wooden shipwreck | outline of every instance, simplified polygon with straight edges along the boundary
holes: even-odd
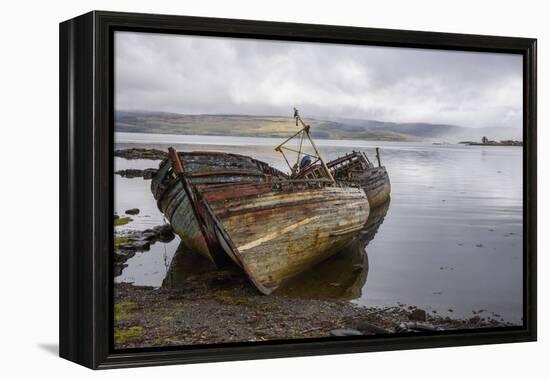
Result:
[[[341,181],[349,181],[353,183],[358,183],[364,190],[368,198],[371,208],[379,207],[390,199],[391,186],[389,176],[385,167],[381,165],[379,149],[376,147],[377,166],[374,165],[363,152],[358,152],[354,151],[344,156],[328,162],[327,166],[330,170],[334,178]]]
[[[390,198],[391,187],[389,177],[385,167],[381,165],[380,153],[379,148],[376,148],[377,167],[372,163],[364,152],[353,152],[326,163],[323,160],[309,132],[310,127],[301,118],[296,107],[294,113],[297,127],[300,123],[303,128],[274,149],[281,152],[291,170],[290,178],[297,178],[310,179],[322,177],[327,177],[340,182],[347,182],[353,184],[358,184],[365,190],[371,209],[382,205]],[[292,167],[287,156],[288,152],[296,155],[296,162]],[[308,142],[313,148],[313,153],[306,153],[304,147]],[[299,141],[296,148],[287,145],[294,139]]]
[[[304,123],[295,109],[296,126],[301,125],[301,129],[276,148],[283,156],[291,171],[289,175],[251,157],[217,152],[177,152],[170,147],[169,159],[162,162],[156,175],[152,180],[151,189],[161,211],[185,244],[204,255],[219,267],[225,265],[229,258],[244,270],[254,285],[264,294],[269,294],[285,282],[343,249],[357,237],[367,221],[370,209],[367,191],[371,192],[374,200],[378,201],[387,188],[378,181],[370,181],[358,175],[361,165],[367,170],[386,171],[382,167],[374,168],[364,156],[353,154],[329,163],[324,161],[309,133],[310,127]],[[296,152],[296,162],[291,165],[288,152]],[[297,150],[290,147],[291,142],[298,145]],[[306,154],[306,145],[312,152]]]
[[[171,225],[176,233],[188,247],[202,254],[219,267],[227,263],[228,259],[226,255],[220,251],[219,246],[212,238],[208,239],[202,218],[198,213],[198,205],[195,193],[194,186],[199,185],[203,186],[244,183],[259,183],[268,182],[274,179],[284,180],[289,178],[286,174],[271,167],[267,163],[242,155],[217,152],[207,152],[195,151],[178,153],[178,158],[182,166],[186,167],[186,173],[185,177],[190,189],[185,188],[170,159],[162,161],[156,175],[152,178],[151,189],[159,209]]]

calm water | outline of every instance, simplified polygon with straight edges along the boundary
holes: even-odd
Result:
[[[366,306],[390,306],[400,303],[418,306],[440,314],[458,317],[471,316],[473,311],[486,310],[482,314],[490,316],[494,313],[501,315],[506,321],[521,323],[522,308],[522,149],[515,147],[491,147],[389,142],[317,140],[318,146],[327,161],[354,150],[363,150],[374,160],[374,147],[380,147],[382,162],[388,170],[392,186],[391,203],[375,236],[366,247],[357,245],[325,267],[337,266],[354,278],[334,280],[326,269],[316,268],[283,291],[289,294],[309,295],[307,288],[340,287],[353,283],[353,289],[344,292],[342,297]],[[154,147],[164,149],[171,145],[180,150],[216,150],[250,155],[287,172],[284,159],[272,149],[282,141],[278,138],[246,138],[207,136],[183,136],[116,133],[116,148],[137,147]],[[127,229],[143,229],[163,223],[163,217],[157,209],[149,189],[150,182],[142,179],[126,179],[115,175],[115,211],[122,216],[127,208],[138,207],[141,211],[130,224],[116,228]],[[141,285],[161,286],[179,244],[178,238],[169,243],[155,243],[150,251],[136,254],[116,280]],[[157,167],[160,161],[115,159],[115,169]]]

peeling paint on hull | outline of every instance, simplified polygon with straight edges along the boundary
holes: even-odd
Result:
[[[346,181],[360,185],[364,190],[369,200],[371,208],[379,207],[389,200],[391,191],[391,186],[389,176],[384,166],[374,166],[366,157],[362,152],[354,152],[334,160],[327,163],[335,178],[341,181]]]
[[[271,189],[269,184],[220,187],[213,189],[203,188],[204,200],[210,204],[212,210],[223,226],[229,240],[226,245],[229,254],[245,271],[256,287],[264,294],[269,294],[285,282],[346,247],[353,241],[367,221],[369,210],[369,204],[363,189],[333,185],[312,186],[308,183],[288,183],[292,185],[292,190],[284,189]],[[252,186],[257,187],[257,194],[239,195],[241,187],[245,188]]]
[[[189,247],[205,256],[219,267],[229,258],[244,269],[253,284],[264,294],[269,294],[290,279],[345,248],[357,237],[367,221],[370,208],[364,189],[346,182],[333,183],[326,179],[289,179],[287,175],[264,163],[245,156],[215,152],[191,152],[177,154],[185,168],[185,175],[196,195],[195,208],[188,198],[180,180],[172,171],[171,163],[167,161],[161,163],[159,171],[152,181],[151,190],[161,211],[181,238]]]
[[[389,200],[391,191],[391,186],[388,174],[385,167],[378,167],[369,169],[360,174],[351,181],[357,181],[361,187],[365,190],[367,197],[372,208],[379,207]]]
[[[203,255],[219,267],[227,263],[227,256],[219,249],[210,249],[202,229],[193,212],[192,205],[187,196],[180,181],[173,175],[171,163],[165,159],[160,165],[157,174],[152,178],[151,190],[157,202],[157,206],[171,225],[176,233],[189,248]],[[273,177],[285,179],[286,175],[265,163],[246,156],[216,152],[187,152],[178,154],[186,167],[191,183],[195,185],[203,185],[225,183],[239,183],[244,181],[263,182]]]

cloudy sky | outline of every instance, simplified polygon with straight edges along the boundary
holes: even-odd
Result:
[[[263,41],[259,40],[138,33],[130,32],[117,32],[115,36],[115,106],[117,110],[163,111],[187,114],[239,114],[292,116],[292,106],[298,107],[304,116],[322,118],[345,117],[397,122],[417,122],[446,123],[469,127],[510,127],[522,129],[522,59],[520,55],[461,52],[436,50],[335,45],[331,44]]]

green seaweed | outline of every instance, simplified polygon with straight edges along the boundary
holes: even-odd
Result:
[[[131,340],[142,338],[144,334],[144,328],[140,326],[132,326],[126,329],[120,328],[115,327],[114,332],[114,339],[117,344],[123,344]]]
[[[133,316],[132,315],[131,311],[136,308],[137,304],[138,303],[128,301],[124,301],[124,302],[117,303],[113,306],[115,306],[115,311],[114,315],[115,321],[127,320],[131,318]]]
[[[246,297],[241,296],[234,294],[234,292],[227,290],[219,290],[212,295],[212,299],[221,304],[230,305],[251,306],[251,300]]]
[[[130,240],[129,238],[124,236],[119,236],[121,237],[115,237],[114,239],[114,243],[115,247],[119,245],[124,244],[130,242]]]
[[[129,217],[122,217],[114,220],[114,226],[120,226],[128,224],[128,223],[133,220]]]

